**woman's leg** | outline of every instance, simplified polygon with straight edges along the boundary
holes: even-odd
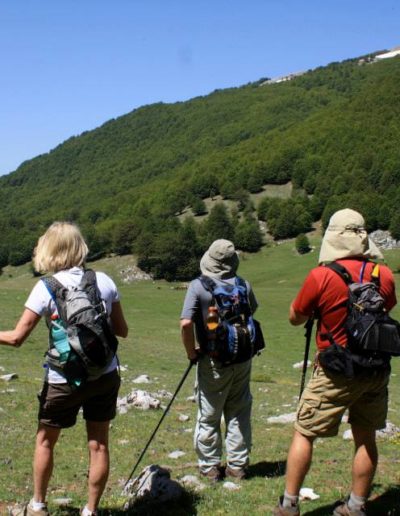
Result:
[[[53,453],[54,447],[62,429],[41,424],[39,424],[36,439],[36,443],[34,455],[33,473],[34,481],[34,500],[37,502],[45,502],[48,485],[53,469]]]
[[[87,508],[91,511],[96,511],[105,488],[109,473],[109,450],[108,446],[109,426],[109,421],[102,422],[86,421],[87,434],[89,454],[89,468],[88,491],[88,499]]]

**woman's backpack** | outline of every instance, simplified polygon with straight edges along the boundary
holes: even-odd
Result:
[[[65,287],[54,276],[42,278],[56,306],[58,314],[57,319],[52,318],[48,321],[49,329],[49,349],[46,355],[46,360],[49,366],[64,376],[71,385],[80,386],[86,379],[100,376],[111,363],[117,350],[118,342],[111,326],[109,318],[97,287],[96,276],[94,270],[86,269],[78,286],[72,287]]]
[[[265,345],[260,323],[252,317],[251,308],[249,304],[246,282],[241,278],[235,276],[235,284],[224,282],[216,282],[208,276],[202,275],[199,279],[205,289],[212,294],[212,303],[217,307],[219,322],[217,327],[212,333],[208,332],[208,342],[206,352],[225,365],[244,362],[261,352]]]

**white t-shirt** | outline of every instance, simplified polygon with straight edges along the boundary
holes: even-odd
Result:
[[[57,312],[55,304],[43,281],[39,280],[33,288],[25,304],[25,307],[39,315],[48,317]],[[116,285],[110,277],[101,272],[96,272],[97,285],[109,315],[112,311],[112,304],[120,300],[119,294]],[[66,287],[78,286],[83,275],[83,269],[76,267],[70,269],[58,272],[53,276]],[[67,383],[64,377],[54,370],[46,367],[47,375],[46,381],[50,383]],[[117,358],[115,357],[104,373],[105,374],[114,370],[117,366]]]

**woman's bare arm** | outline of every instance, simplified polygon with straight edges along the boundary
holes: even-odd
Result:
[[[0,331],[0,344],[12,346],[17,347],[21,346],[26,339],[42,317],[29,309],[26,308],[22,314],[14,329],[15,330],[4,331]]]
[[[110,316],[113,328],[116,335],[125,338],[128,334],[128,328],[123,312],[121,304],[119,301],[112,303],[112,311]]]

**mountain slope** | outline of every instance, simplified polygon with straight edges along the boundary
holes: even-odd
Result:
[[[144,219],[152,219],[160,232],[165,221],[199,198],[220,193],[227,198],[238,198],[243,191],[258,191],[263,184],[293,181],[295,187],[303,189],[311,196],[305,205],[312,218],[326,217],[341,204],[351,205],[367,214],[369,228],[388,227],[394,220],[399,196],[400,154],[398,143],[400,134],[399,102],[400,58],[394,58],[378,63],[359,65],[356,59],[314,70],[289,82],[269,85],[254,83],[239,88],[216,91],[207,96],[176,104],[156,104],[143,107],[105,124],[97,129],[69,139],[49,153],[24,163],[13,173],[0,178],[0,225],[4,239],[0,249],[4,261],[17,252],[19,261],[27,258],[38,235],[54,219],[76,220],[86,231],[96,250],[115,251],[114,235],[117,228],[129,222],[135,224],[136,230],[129,237],[132,245],[143,231]]]

